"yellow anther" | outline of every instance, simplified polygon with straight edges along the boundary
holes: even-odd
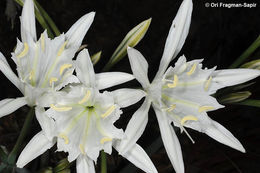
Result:
[[[53,104],[51,104],[50,107],[56,111],[62,112],[63,111],[68,111],[72,109],[72,107],[57,107]]]
[[[31,72],[30,70],[29,76],[29,80],[32,80],[35,73],[34,74],[34,70],[32,70]]]
[[[83,144],[81,144],[80,143],[79,148],[82,154],[86,154],[84,148]]]
[[[173,88],[177,86],[178,80],[178,76],[176,75],[174,75],[174,79],[172,84],[170,84],[166,85],[170,88]]]
[[[205,85],[204,88],[205,91],[208,91],[209,86],[212,80],[212,76],[210,76],[208,80],[207,80]]]
[[[24,44],[24,48],[22,52],[16,56],[18,57],[16,58],[21,58],[25,56],[28,52],[29,48],[28,44],[25,42]]]
[[[184,125],[185,122],[191,120],[196,121],[199,119],[197,117],[190,115],[186,116],[181,119],[181,125]]]
[[[57,56],[60,56],[63,52],[65,48],[66,44],[67,46],[68,41],[65,41],[64,43],[59,50],[57,54]]]
[[[198,111],[200,112],[216,109],[212,106],[203,106],[199,107],[199,110]]]
[[[49,84],[50,84],[51,87],[52,85],[52,83],[57,81],[59,80],[55,77],[51,77],[53,78],[50,78]]]
[[[113,112],[116,107],[115,105],[114,105],[110,107],[105,113],[100,116],[103,118],[104,118],[108,116]]]
[[[84,97],[83,98],[83,99],[78,102],[78,104],[82,104],[86,102],[89,98],[91,94],[92,93],[88,90]]]
[[[176,107],[176,105],[174,104],[170,106],[167,110],[169,112],[173,111]]]
[[[45,39],[44,34],[41,34],[40,40],[41,46],[42,51],[44,51],[45,47]]]
[[[60,68],[60,72],[59,70],[60,75],[62,75],[63,71],[68,68],[72,67],[72,64],[63,64]]]
[[[64,139],[64,143],[67,144],[69,143],[69,139],[68,139],[67,135],[63,134],[59,134],[59,137],[63,139]]]
[[[197,64],[195,62],[189,72],[187,72],[187,75],[192,75],[196,69]]]
[[[112,138],[108,137],[103,137],[100,141],[101,144],[104,144],[106,142],[112,141]]]

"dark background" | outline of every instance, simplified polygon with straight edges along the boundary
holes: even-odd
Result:
[[[149,64],[149,79],[153,78],[158,68],[164,45],[170,26],[182,1],[178,0],[73,0],[40,0],[38,1],[52,18],[61,32],[66,32],[73,23],[83,15],[91,11],[96,11],[95,19],[82,44],[87,44],[91,55],[102,50],[102,59],[95,67],[96,72],[100,72],[106,62],[129,30],[144,20],[152,17],[152,22],[146,36],[136,47],[146,58]],[[192,144],[186,135],[177,132],[182,148],[186,173],[193,173],[258,173],[260,168],[260,128],[259,124],[260,120],[259,108],[234,105],[226,105],[227,108],[208,113],[210,117],[220,123],[232,132],[244,146],[247,151],[246,155],[217,142],[203,134],[187,129],[196,143]],[[179,55],[185,54],[188,60],[204,58],[204,66],[211,67],[217,65],[219,69],[227,68],[259,35],[260,27],[259,19],[260,15],[260,3],[254,8],[206,8],[204,3],[221,2],[219,1],[194,1],[194,4],[190,31],[183,48]],[[160,173],[174,172],[161,142],[158,126],[153,110],[150,110],[148,125],[144,134],[138,143],[148,150],[148,152]],[[10,54],[16,44],[16,37],[20,38],[20,27],[19,18],[21,11],[18,5],[12,6],[13,22],[7,19],[5,12],[6,8],[6,2],[11,0],[0,0],[0,50],[6,57],[14,70],[14,64],[10,58]],[[19,134],[19,130],[22,126],[27,107],[23,107],[10,115],[0,119],[0,145],[5,145],[10,152]],[[21,95],[18,90],[0,73],[0,99],[17,97]],[[128,162],[114,152],[113,155],[108,157],[108,172],[118,172],[127,166]],[[117,126],[125,126],[132,114],[139,106],[141,102],[124,110],[126,112],[118,122]],[[54,154],[55,148],[46,154],[50,159],[44,166],[54,166],[65,154]],[[122,71],[131,73],[129,62],[126,57],[111,70],[114,71]],[[252,98],[259,98],[259,83],[246,89],[253,92]],[[34,119],[33,127],[25,143],[41,129]],[[26,167],[34,172],[39,169],[40,157]],[[259,52],[256,52],[249,59],[259,59]],[[37,22],[37,29],[38,37],[43,30]],[[136,81],[122,86],[139,86]],[[126,172],[135,172],[137,171],[127,167]],[[99,161],[96,169],[99,171]],[[234,0],[226,2],[238,2]],[[257,0],[252,1],[257,4]]]

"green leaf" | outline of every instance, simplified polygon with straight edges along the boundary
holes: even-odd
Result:
[[[151,22],[151,18],[149,19],[144,21],[135,27],[130,31],[128,33],[120,44],[112,55],[109,61],[106,65],[103,70],[106,71],[107,71],[114,65],[119,62],[122,58],[126,56],[127,52],[127,47],[133,47],[137,45],[139,43],[146,33],[149,27]]]
[[[102,51],[100,51],[91,56],[91,58],[93,65],[97,64],[101,57]]]
[[[258,60],[254,60],[246,63],[241,66],[241,68],[245,68],[256,69],[260,70],[260,59],[256,59]]]
[[[243,91],[239,92],[231,93],[229,94],[224,96],[219,99],[220,103],[227,104],[233,103],[240,102],[246,99],[250,96],[251,96],[251,92],[247,91]]]
[[[70,163],[68,161],[66,157],[65,159],[63,159],[60,161],[59,162],[55,168],[53,170],[54,173],[61,173],[61,172],[66,170],[70,167]]]
[[[241,102],[236,103],[236,104],[250,106],[256,107],[260,107],[260,100],[248,99],[246,100],[245,100]]]

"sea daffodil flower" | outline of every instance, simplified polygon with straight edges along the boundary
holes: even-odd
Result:
[[[44,123],[40,123],[43,130],[40,134],[45,133],[37,140],[42,141],[48,141],[45,150],[52,146],[56,137],[57,141],[57,151],[63,151],[68,152],[68,161],[77,160],[77,173],[95,172],[94,165],[101,150],[103,150],[107,153],[111,154],[113,145],[117,150],[116,142],[124,138],[124,133],[122,129],[117,129],[113,124],[120,116],[122,111],[119,109],[133,104],[140,100],[145,94],[142,90],[132,89],[121,89],[110,92],[105,91],[101,93],[99,89],[103,89],[133,79],[133,76],[128,74],[117,72],[110,72],[95,74],[92,63],[87,50],[83,49],[79,54],[75,63],[77,76],[82,84],[77,84],[69,85],[59,92],[57,91],[55,103],[51,104],[49,109],[45,112],[42,110],[40,117],[50,118]],[[146,172],[157,172],[151,161],[143,149],[139,145],[134,144],[133,148],[123,155],[127,159]],[[41,152],[33,153],[34,149],[38,147],[35,138],[40,135],[37,134],[25,148],[22,152],[18,159],[17,164],[18,167],[22,167],[35,157],[44,152],[45,151],[39,148]],[[46,124],[49,124],[49,128],[45,128]],[[54,129],[51,120],[54,120]]]
[[[127,152],[139,138],[142,134],[146,126],[148,119],[148,112],[151,104],[155,111],[158,121],[162,139],[169,158],[176,172],[180,173],[184,173],[184,167],[180,143],[172,127],[172,123],[186,133],[192,141],[193,141],[185,129],[187,127],[205,133],[209,136],[222,143],[245,153],[245,150],[238,140],[225,128],[221,125],[207,116],[207,112],[224,107],[217,102],[215,98],[209,95],[214,93],[219,89],[228,86],[239,84],[255,78],[260,75],[259,70],[243,69],[219,70],[202,68],[201,60],[195,60],[187,62],[184,56],[179,58],[174,67],[170,67],[166,70],[170,62],[176,57],[184,43],[188,33],[191,19],[192,7],[192,0],[184,0],[173,22],[168,35],[158,72],[150,84],[147,74],[148,70],[148,63],[139,51],[132,48],[128,48],[128,53],[129,59],[133,73],[142,86],[147,95],[146,99],[140,108],[135,112],[128,125],[125,131],[127,138],[120,143],[119,150],[120,153]]]
[[[69,83],[78,81],[76,77],[72,75],[74,69],[72,63],[72,59],[80,46],[85,35],[93,21],[95,13],[93,12],[87,14],[82,17],[65,33],[53,39],[48,38],[46,31],[42,33],[38,42],[36,36],[34,5],[32,0],[25,0],[24,6],[22,11],[21,20],[21,41],[17,40],[17,45],[14,52],[12,54],[12,58],[17,66],[18,78],[8,64],[4,56],[0,52],[0,69],[9,80],[23,93],[24,97],[13,99],[6,99],[1,101],[0,117],[4,116],[14,111],[20,107],[26,104],[30,106],[38,105],[39,99],[46,93],[58,90]]]

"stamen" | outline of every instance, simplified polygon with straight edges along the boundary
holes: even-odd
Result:
[[[28,52],[29,48],[28,44],[25,42],[24,44],[24,48],[22,52],[16,56],[18,57],[16,58],[21,58],[25,56]]]
[[[59,50],[57,54],[57,56],[60,56],[63,52],[65,48],[66,44],[67,46],[68,41],[65,41],[64,43]]]
[[[60,68],[60,72],[59,70],[60,74],[61,76],[63,72],[63,71],[68,68],[72,67],[72,64],[63,64]]]
[[[104,118],[108,116],[113,112],[116,107],[115,105],[112,105],[105,113],[100,116],[103,118]]]
[[[187,75],[192,75],[196,69],[197,64],[196,63],[194,64],[193,65],[189,72],[187,72]]]
[[[69,143],[69,139],[68,139],[67,135],[61,133],[60,135],[59,133],[59,137],[63,139],[64,139],[64,143],[67,144]]]
[[[208,80],[206,82],[204,89],[206,91],[208,91],[209,86],[212,80],[212,76],[210,76]]]
[[[199,107],[198,113],[199,111],[201,114],[201,112],[215,109],[213,106],[203,106]]]
[[[189,138],[194,145],[195,142],[191,136],[189,134],[183,126],[182,129]]]
[[[169,112],[173,111],[176,107],[176,106],[177,105],[173,104],[168,108],[167,109],[168,113]]]
[[[53,104],[51,104],[50,107],[56,111],[62,112],[63,111],[68,111],[72,109],[72,107],[57,107]]]
[[[86,154],[84,148],[83,144],[80,144],[79,147],[82,154]]]
[[[185,122],[189,120],[197,121],[199,119],[197,117],[190,115],[186,116],[181,119],[181,125],[184,125]]]
[[[108,137],[103,137],[100,141],[101,144],[104,144],[106,142],[112,141],[112,138]]]
[[[51,87],[52,85],[52,83],[57,81],[59,80],[55,77],[51,77],[53,78],[50,78],[49,84],[50,84]]]
[[[45,39],[44,34],[41,34],[40,40],[41,44],[41,48],[43,52],[45,48]]]
[[[82,104],[86,102],[89,98],[91,94],[92,93],[88,90],[84,97],[83,98],[83,99],[78,102],[78,104]]]
[[[176,75],[174,75],[174,79],[172,84],[170,84],[166,85],[170,88],[173,88],[177,86],[178,80],[178,76]]]
[[[32,80],[34,75],[34,71],[32,69],[31,72],[29,74],[29,80]]]

